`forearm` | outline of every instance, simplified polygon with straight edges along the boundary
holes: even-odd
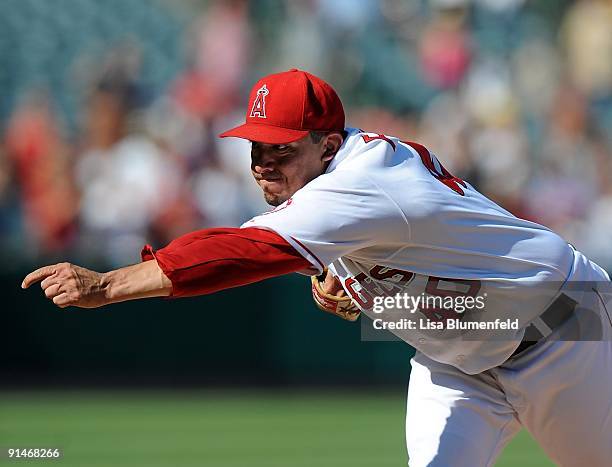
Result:
[[[108,272],[103,274],[101,280],[101,288],[103,289],[107,304],[142,298],[159,297],[169,296],[172,291],[172,283],[164,273],[155,260],[151,260]]]
[[[165,275],[172,283],[171,297],[179,297],[208,294],[221,290],[253,283],[264,279],[311,268],[311,264],[280,236],[275,233],[255,228],[220,228],[218,229],[207,229],[187,234],[173,241],[166,247],[156,251],[147,245],[143,250],[142,256],[145,261],[154,258]]]

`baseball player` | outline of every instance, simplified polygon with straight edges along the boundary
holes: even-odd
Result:
[[[261,78],[251,90],[245,123],[220,135],[251,140],[251,170],[272,210],[252,219],[239,228],[206,229],[185,235],[156,251],[145,245],[141,263],[103,274],[66,263],[42,267],[25,277],[22,288],[40,281],[45,295],[60,307],[74,306],[90,308],[132,299],[162,296],[179,297],[209,293],[292,272],[314,275],[311,288],[318,307],[352,321],[362,314],[416,348],[407,398],[406,437],[410,466],[488,466],[523,425],[557,464],[565,466],[608,466],[612,461],[612,326],[604,289],[610,280],[606,272],[549,229],[514,216],[447,171],[423,145],[346,126],[341,100],[329,84],[306,72],[294,69]],[[406,326],[396,325],[402,297],[433,297],[484,304],[484,308],[465,311],[421,304],[410,311]],[[472,327],[450,332],[450,321],[462,323],[513,323],[496,329]],[[585,315],[597,330],[597,337],[587,341],[581,338]]]

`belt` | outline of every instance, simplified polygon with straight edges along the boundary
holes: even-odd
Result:
[[[573,313],[578,303],[566,295],[561,293],[546,310],[526,327],[525,333],[523,339],[517,348],[509,358],[516,356],[539,342],[550,335],[559,327],[568,320]]]

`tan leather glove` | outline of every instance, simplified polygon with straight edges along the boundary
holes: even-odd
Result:
[[[312,290],[313,298],[317,307],[323,311],[330,313],[352,322],[356,321],[359,317],[360,311],[351,298],[346,295],[339,281],[326,268],[320,276],[311,276]]]

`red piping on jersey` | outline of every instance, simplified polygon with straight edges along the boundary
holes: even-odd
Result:
[[[143,262],[155,259],[162,270],[172,283],[171,297],[178,297],[208,294],[221,290],[248,284],[268,278],[293,272],[302,271],[312,268],[311,263],[306,259],[292,246],[275,232],[257,228],[217,228],[201,230],[187,234],[174,240],[165,247],[156,251],[149,245],[145,245],[141,254]]]
[[[321,260],[319,260],[317,256],[313,254],[311,250],[306,247],[305,245],[295,238],[291,236],[290,238],[294,241],[309,254],[317,261],[322,270],[325,269],[325,265],[323,264]]]

